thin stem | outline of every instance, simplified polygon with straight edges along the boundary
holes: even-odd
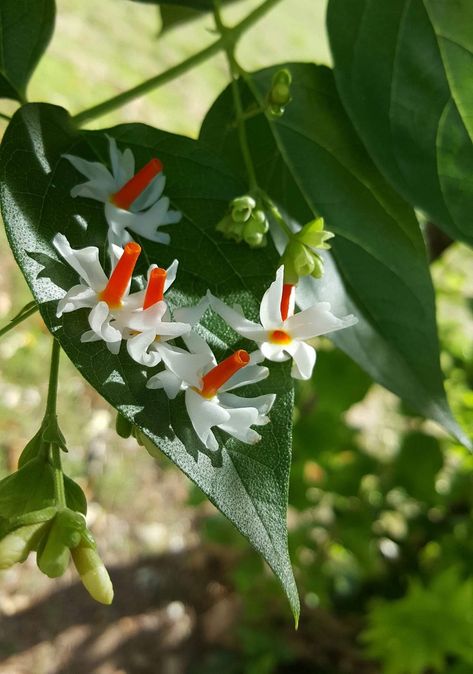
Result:
[[[58,382],[60,351],[60,344],[54,337],[53,339],[51,358],[49,384],[45,416],[56,418],[56,409]],[[54,475],[55,494],[58,504],[63,507],[66,507],[66,501],[63,472],[61,463],[60,448],[58,444],[52,442],[50,446],[50,461],[53,467]]]
[[[106,114],[151,91],[173,80],[218,53],[224,46],[225,38],[221,37],[213,43],[165,72],[159,74],[124,92],[78,114],[73,119],[74,123],[79,126],[84,124],[102,115]],[[227,29],[232,34],[232,39],[236,42],[244,32],[261,18],[274,6],[282,0],[265,0],[262,4],[236,25]]]
[[[235,41],[233,37],[231,29],[227,28],[222,21],[220,10],[220,0],[214,0],[214,17],[216,26],[224,42],[224,49],[227,57],[231,78],[231,82],[237,125],[240,147],[248,178],[250,191],[256,192],[258,189],[258,184],[247,136],[245,122],[245,114],[243,108],[240,92],[238,78],[241,69],[236,60],[235,55]]]
[[[37,311],[38,307],[34,301],[22,309],[10,322],[0,329],[0,338],[6,334],[15,327]]]
[[[4,113],[0,112],[0,118],[5,120],[9,122],[11,119],[12,118],[8,115]]]
[[[270,197],[264,191],[260,189],[259,191],[260,195],[272,216],[277,223],[283,230],[288,238],[291,239],[295,237],[294,232],[290,229],[288,225],[285,221],[279,210]]]

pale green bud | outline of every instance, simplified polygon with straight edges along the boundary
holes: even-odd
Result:
[[[230,204],[232,220],[237,223],[244,223],[248,221],[252,214],[252,213],[256,206],[256,202],[250,195],[245,195],[240,197],[235,198]]]
[[[269,228],[269,224],[265,214],[262,210],[255,210],[249,220],[244,224],[243,237],[246,243],[250,245],[251,248],[264,247],[266,244],[266,239],[265,235]]]
[[[273,75],[272,86],[268,95],[268,110],[271,116],[276,117],[280,117],[284,114],[285,108],[292,99],[291,96],[291,89],[292,77],[290,71],[287,69],[281,69]]]
[[[37,554],[37,564],[41,571],[52,578],[63,575],[68,565],[70,557],[70,548],[74,548],[80,544],[85,527],[85,519],[81,514],[68,509],[63,509],[57,513],[54,519],[50,530],[47,536],[43,540]]]
[[[108,605],[112,603],[114,594],[113,587],[108,573],[100,557],[94,548],[83,545],[80,545],[72,550],[72,557],[77,570],[83,584],[91,596],[98,602]]]
[[[334,237],[334,233],[324,230],[324,222],[323,218],[318,218],[308,223],[296,234],[296,238],[302,243],[312,248],[325,249],[330,249],[330,245],[325,242]]]
[[[322,277],[324,273],[324,260],[318,255],[314,253],[314,268],[311,274],[312,277],[317,279]]]
[[[285,283],[297,284],[299,278],[310,274],[314,271],[315,265],[315,256],[309,248],[295,239],[288,244],[281,260],[285,268]]]
[[[37,547],[45,531],[49,527],[49,522],[39,522],[33,524],[22,526],[12,531],[0,540],[0,569],[5,569],[10,567],[17,563],[21,563],[25,561],[31,551]]]

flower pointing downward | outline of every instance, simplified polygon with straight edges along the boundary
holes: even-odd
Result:
[[[180,212],[169,210],[170,201],[168,197],[162,196],[166,182],[161,161],[154,157],[135,174],[135,160],[132,152],[128,148],[122,152],[118,148],[114,138],[109,137],[109,150],[111,171],[101,163],[88,161],[73,155],[63,155],[76,169],[86,177],[87,181],[75,186],[71,191],[71,197],[80,196],[97,200],[105,204],[105,216],[109,227],[108,234],[109,243],[121,246],[133,240],[130,232],[158,243],[169,244],[170,234],[158,231],[160,227],[179,222],[182,216]]]
[[[217,365],[215,357],[207,343],[197,333],[191,333],[183,338],[189,352],[175,347],[168,347],[161,353],[166,369],[150,379],[146,385],[150,388],[164,388],[169,398],[174,398],[180,390],[184,390],[186,408],[193,427],[199,438],[207,448],[214,451],[218,450],[218,442],[212,430],[216,427],[243,442],[251,444],[257,443],[262,437],[250,427],[268,424],[269,419],[266,415],[271,409],[276,396],[272,393],[248,399],[228,392],[236,388],[260,381],[269,375],[268,369],[257,364],[261,359],[259,352],[250,355],[245,350],[239,350]]]
[[[272,361],[281,362],[293,358],[292,377],[299,379],[307,379],[311,377],[316,358],[315,349],[306,340],[354,325],[358,320],[353,314],[339,319],[332,312],[329,302],[320,302],[303,311],[294,314],[295,300],[295,286],[283,283],[284,269],[282,265],[277,272],[275,280],[263,296],[260,307],[260,324],[246,319],[241,312],[228,306],[216,297],[209,295],[209,300],[213,309],[239,334],[257,343],[264,357]]]

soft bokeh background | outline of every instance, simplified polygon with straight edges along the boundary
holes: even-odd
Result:
[[[313,673],[318,674],[413,674],[424,672],[439,658],[438,672],[469,674],[473,671],[473,585],[468,578],[473,560],[471,505],[473,459],[434,425],[406,411],[395,397],[375,385],[342,354],[321,339],[314,380],[299,387],[295,421],[294,455],[289,514],[290,544],[303,604],[301,627],[296,634],[282,593],[256,554],[165,458],[156,462],[131,440],[123,441],[114,433],[114,413],[63,357],[59,401],[60,421],[70,448],[64,468],[85,489],[90,505],[89,522],[114,579],[117,598],[110,609],[95,605],[78,583],[72,570],[60,581],[50,581],[37,570],[33,559],[0,575],[0,674],[221,674]],[[30,100],[53,102],[76,113],[170,67],[214,39],[210,16],[161,35],[157,7],[120,0],[58,0],[57,32],[30,85]],[[0,341],[0,438],[2,474],[14,469],[20,451],[39,426],[45,400],[51,339],[36,315]],[[452,405],[466,429],[473,433],[473,307],[472,252],[455,244],[432,266],[438,297],[443,364]],[[289,60],[331,62],[323,25],[325,4],[322,0],[286,0],[243,38],[239,50],[240,61],[249,69]],[[218,57],[168,85],[93,123],[95,129],[126,121],[142,121],[170,131],[196,136],[206,110],[228,80],[224,58]],[[0,316],[3,322],[31,298],[1,234]],[[259,3],[243,0],[227,9],[228,21],[238,20]],[[12,113],[16,105],[2,100],[0,111]]]

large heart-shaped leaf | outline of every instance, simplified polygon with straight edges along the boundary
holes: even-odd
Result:
[[[299,303],[303,309],[317,299],[326,299],[360,316],[359,324],[350,330],[334,333],[333,341],[344,350],[377,381],[394,392],[423,414],[436,420],[464,442],[468,442],[452,417],[443,390],[435,316],[434,295],[423,240],[413,211],[389,186],[370,161],[342,107],[329,69],[306,64],[289,64],[293,79],[292,100],[282,118],[275,120],[262,114],[247,121],[247,132],[260,184],[289,215],[301,224],[316,215],[325,216],[328,229],[336,233],[332,249],[340,272],[322,283],[308,278],[301,285]],[[227,158],[243,176],[244,171],[235,122],[231,92],[227,89],[210,111],[203,125],[201,137],[207,144]],[[251,76],[252,91],[242,86],[243,110],[254,110],[255,97],[262,106],[276,68],[270,68]]]
[[[337,83],[344,105],[378,167],[409,201],[426,212],[431,219],[455,239],[473,243],[473,183],[471,179],[471,167],[473,163],[473,97],[471,85],[471,74],[473,67],[473,3],[469,0],[391,0],[387,2],[371,2],[367,0],[330,0],[328,10],[328,27]]]
[[[10,98],[23,101],[26,95],[26,86],[37,63],[45,49],[53,32],[55,15],[55,0],[1,0],[0,5],[0,97]]]
[[[20,109],[11,121],[1,146],[0,159],[2,209],[10,244],[48,325],[82,375],[118,410],[140,428],[147,447],[153,454],[161,450],[179,466],[264,556],[283,584],[295,616],[298,612],[298,599],[287,550],[286,512],[290,458],[293,394],[289,370],[284,366],[273,367],[269,379],[253,388],[255,394],[272,391],[277,392],[277,402],[271,413],[271,423],[262,430],[263,440],[255,446],[245,445],[222,433],[220,451],[210,453],[198,440],[189,421],[181,396],[170,402],[162,391],[146,390],[143,369],[132,362],[123,346],[119,356],[112,356],[102,343],[80,344],[80,336],[87,328],[86,314],[78,310],[58,320],[55,315],[57,297],[77,281],[77,274],[59,260],[51,243],[56,232],[63,232],[75,248],[93,244],[105,250],[106,230],[102,204],[88,199],[71,199],[69,190],[82,179],[62,155],[66,153],[107,162],[108,141],[105,132],[81,132],[74,128],[66,111],[53,106],[30,104]],[[130,123],[106,131],[123,147],[131,147],[139,167],[157,154],[165,164],[167,177],[166,192],[184,217],[171,231],[172,246],[165,246],[141,240],[145,256],[138,271],[144,273],[152,260],[167,266],[175,256],[180,262],[178,277],[169,296],[173,306],[194,305],[208,288],[225,299],[238,302],[255,315],[262,294],[274,276],[278,256],[273,249],[251,251],[221,240],[214,228],[225,212],[229,201],[243,188],[220,159],[202,148],[197,141],[165,133],[144,125]],[[236,336],[217,317],[209,316],[205,322],[206,336],[219,356],[235,344]]]

